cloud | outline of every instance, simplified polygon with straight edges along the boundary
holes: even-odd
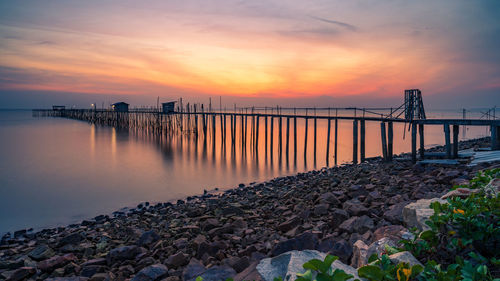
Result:
[[[321,18],[322,17],[311,16],[310,17],[319,21],[320,21],[336,25],[351,31],[357,31],[358,28],[356,26],[346,23],[334,20]]]

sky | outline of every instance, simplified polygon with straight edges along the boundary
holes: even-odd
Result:
[[[222,98],[225,104],[331,105],[390,106],[402,103],[404,89],[418,88],[423,91],[425,104],[438,108],[469,107],[489,107],[500,104],[500,1],[445,0],[441,1],[407,1],[379,0],[375,1],[303,0],[270,1],[190,0],[176,1],[88,0],[84,1],[50,0],[0,1],[0,108],[43,107],[56,103],[88,106],[90,102],[107,103],[123,100],[139,105],[154,104],[158,96],[163,100],[183,98],[195,102],[207,102],[208,97]]]

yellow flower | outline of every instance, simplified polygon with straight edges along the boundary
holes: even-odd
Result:
[[[451,230],[450,232],[449,230],[449,235],[452,236],[456,234],[456,231]]]
[[[403,268],[399,268],[397,271],[397,275],[398,281],[407,281],[411,275],[411,268],[409,269]],[[404,276],[404,279],[401,278]],[[401,274],[402,272],[402,276]]]
[[[459,213],[463,215],[464,214],[464,210],[459,209],[455,209],[454,208],[453,213],[458,214]]]

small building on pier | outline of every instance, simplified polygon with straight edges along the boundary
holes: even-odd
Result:
[[[177,101],[172,101],[170,102],[166,102],[162,103],[162,109],[163,113],[172,113],[174,112],[175,102]]]
[[[113,104],[112,103],[112,107],[113,111],[118,112],[128,112],[129,110],[129,104],[124,102],[118,102]]]
[[[54,111],[61,111],[65,110],[65,106],[55,105],[53,105],[52,108]]]

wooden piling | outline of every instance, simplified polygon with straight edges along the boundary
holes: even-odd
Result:
[[[296,159],[297,153],[297,119],[298,118],[294,117],[294,153]]]
[[[328,119],[327,124],[327,139],[326,156],[326,166],[329,166],[329,159],[330,141],[330,137],[331,123],[331,119]]]
[[[490,125],[491,139],[491,150],[500,150],[500,126],[498,126],[492,125],[491,127]]]
[[[289,143],[290,127],[290,119],[291,118],[287,117],[286,126],[286,155],[288,159],[289,151]]]
[[[425,156],[425,147],[424,130],[424,124],[419,124],[419,136],[420,154],[420,158],[423,160]]]
[[[416,154],[417,154],[416,150],[417,144],[416,146],[417,140],[417,128],[415,123],[412,123],[411,126],[411,133],[412,151],[411,153],[412,157],[412,162],[415,163],[416,163]]]
[[[391,121],[389,122],[388,123],[388,135],[387,139],[388,143],[387,155],[388,161],[392,161],[393,159],[393,122]]]
[[[314,155],[314,159],[316,159],[317,145],[317,119],[318,118],[314,117],[314,146],[313,150]],[[315,113],[316,115],[316,112]]]
[[[454,159],[458,158],[458,148],[459,144],[458,140],[459,130],[459,125],[455,125],[454,123],[453,128],[453,157]]]
[[[338,120],[339,119],[335,118],[335,132],[334,139],[335,143],[334,152],[334,162],[335,166],[337,166],[337,162],[338,144]]]
[[[259,117],[261,116],[257,115],[256,118],[256,123],[255,136],[256,134],[255,139],[255,146],[256,150],[258,149],[259,137]]]
[[[283,151],[282,146],[282,117],[279,117],[279,155],[281,155]]]
[[[273,155],[273,144],[274,142],[273,137],[274,131],[273,133],[274,129],[274,117],[271,117],[270,124],[270,154]]]
[[[449,124],[445,123],[444,125],[445,141],[446,158],[449,159],[451,158],[451,151],[450,134],[450,128]]]
[[[381,136],[382,152],[382,156],[384,160],[384,161],[388,161],[387,148],[386,130],[385,122],[381,122],[380,127],[381,125]]]
[[[365,161],[365,121],[366,120],[362,119],[360,121],[360,161],[363,162]]]
[[[306,116],[305,121],[305,126],[304,143],[304,158],[306,157],[307,151],[307,147],[308,131],[308,119]]]
[[[358,120],[356,119],[354,120],[353,121],[353,164],[357,164],[358,162]]]

